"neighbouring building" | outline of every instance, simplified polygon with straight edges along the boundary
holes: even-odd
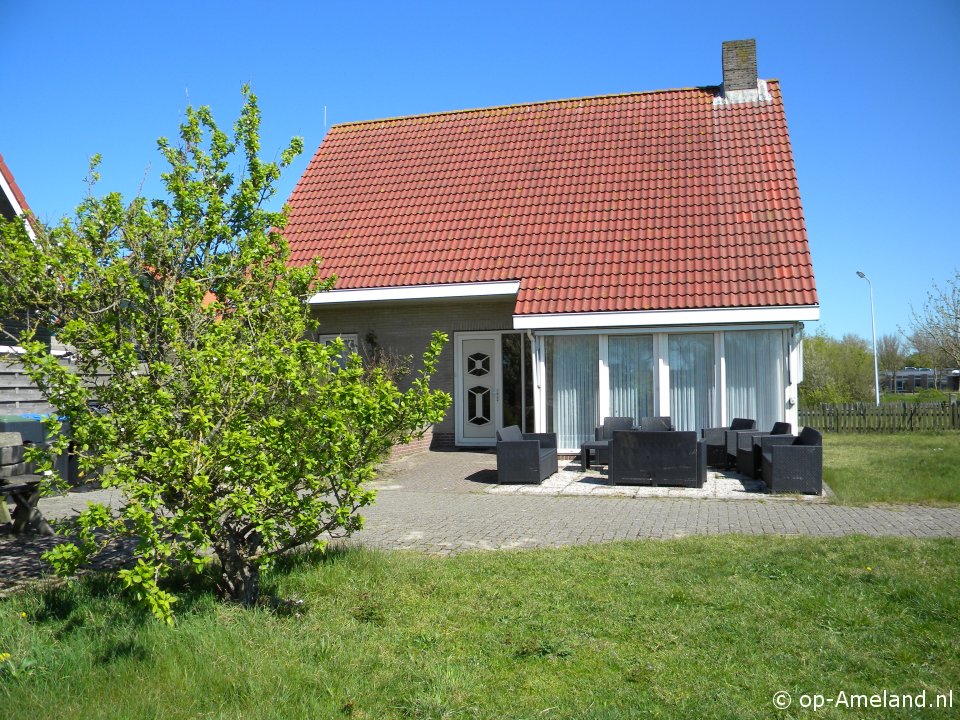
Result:
[[[818,299],[779,81],[758,79],[754,40],[722,44],[722,85],[582,98],[342,124],[331,128],[290,197],[291,216],[286,232],[297,265],[322,256],[324,273],[337,275],[336,288],[311,299],[323,336],[340,336],[365,354],[380,349],[401,355],[421,353],[434,329],[451,336],[435,383],[455,398],[446,419],[433,428],[434,444],[493,445],[497,428],[515,423],[530,431],[556,431],[561,451],[576,451],[602,417],[669,415],[679,430],[716,426],[740,416],[755,418],[762,429],[783,418],[797,425],[797,386],[802,378],[801,323],[819,319]]]
[[[910,393],[927,389],[935,389],[948,392],[955,392],[960,391],[960,369],[948,369],[905,367],[895,373],[891,371],[885,371],[880,375],[881,387],[885,390],[897,393]]]
[[[0,155],[0,218],[7,221],[22,217],[29,234],[34,238],[34,227],[31,212],[23,193],[17,184],[13,174],[7,165],[2,155]],[[21,349],[15,345],[10,335],[18,335],[24,329],[24,321],[28,310],[24,309],[24,315],[12,318],[0,318],[0,354],[15,352]],[[51,341],[49,333],[41,331],[37,333],[39,340]]]

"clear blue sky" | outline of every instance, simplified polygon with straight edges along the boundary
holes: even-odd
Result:
[[[612,93],[719,84],[721,41],[756,37],[760,76],[781,80],[822,307],[822,327],[835,336],[851,332],[870,338],[868,288],[854,273],[862,269],[873,279],[879,334],[908,326],[910,304],[920,307],[932,282],[945,283],[960,265],[960,0],[767,2],[537,2],[486,0],[479,2],[327,2],[176,0],[159,3],[0,0],[0,58],[6,79],[0,117],[0,149],[35,212],[50,222],[71,211],[84,194],[87,158],[98,151],[104,158],[100,190],[156,195],[163,162],[154,147],[157,136],[175,137],[185,104],[210,105],[222,126],[231,125],[241,105],[240,86],[249,81],[261,100],[264,154],[278,153],[292,135],[302,135],[307,150],[281,182],[279,203],[287,196],[324,135],[324,107],[328,124],[421,113]]]

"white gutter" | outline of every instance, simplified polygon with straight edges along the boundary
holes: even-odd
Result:
[[[426,285],[334,290],[318,293],[309,299],[310,304],[317,305],[362,302],[381,302],[403,300],[422,300],[456,298],[515,297],[519,291],[520,281],[504,281],[498,282],[459,283]]]
[[[513,315],[514,328],[540,330],[559,329],[673,326],[694,325],[818,321],[820,314],[819,305],[779,307],[691,309],[683,310],[657,310],[633,312],[567,313],[528,315]]]

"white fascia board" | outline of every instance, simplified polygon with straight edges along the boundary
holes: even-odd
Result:
[[[11,187],[2,173],[0,173],[0,189],[8,200],[16,216],[24,218],[24,224],[27,230],[28,236],[35,241],[36,237],[33,228],[25,216],[25,210],[19,203]]]
[[[14,213],[18,216],[24,215],[24,210],[20,205],[16,197],[2,172],[0,172],[0,189],[13,209]]]
[[[520,285],[519,280],[498,282],[456,283],[445,284],[333,290],[319,293],[310,298],[309,303],[314,305],[362,302],[380,302],[404,300],[428,300],[433,299],[499,297],[516,296]]]
[[[574,313],[527,315],[513,315],[514,329],[529,329],[534,330],[631,327],[647,327],[763,323],[817,321],[820,315],[819,306],[807,306],[744,308],[728,308],[626,312]]]

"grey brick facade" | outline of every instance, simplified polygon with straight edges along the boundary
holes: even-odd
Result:
[[[450,337],[441,357],[433,386],[454,395],[454,332],[508,330],[513,326],[512,317],[515,299],[505,300],[437,300],[429,302],[373,302],[314,307],[314,316],[320,323],[319,334],[354,334],[358,336],[359,351],[366,357],[373,357],[379,348],[393,356],[414,356],[414,371],[419,367],[418,362],[434,331],[443,331]],[[434,427],[433,437],[440,445],[452,445],[455,429],[454,415],[452,406],[443,421]]]

